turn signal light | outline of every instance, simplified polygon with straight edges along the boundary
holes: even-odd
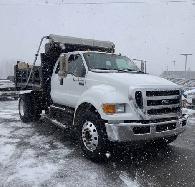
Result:
[[[121,113],[125,113],[125,104],[103,104],[103,109],[104,113],[109,114]]]
[[[103,104],[103,109],[104,113],[111,114],[117,113],[116,112],[116,106],[113,104]]]

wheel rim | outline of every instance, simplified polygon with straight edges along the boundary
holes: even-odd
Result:
[[[21,98],[19,106],[19,111],[21,116],[24,116],[25,110],[24,102]]]
[[[88,150],[92,151],[96,150],[96,149],[98,145],[98,134],[97,130],[95,126],[92,122],[88,121],[84,123],[82,130],[82,140],[85,146]]]

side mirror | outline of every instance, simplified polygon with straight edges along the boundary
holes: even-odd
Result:
[[[141,70],[144,74],[145,70],[145,66],[144,68],[145,65],[143,61],[141,63]]]
[[[68,71],[68,56],[66,54],[62,54],[59,58],[58,60],[59,62],[59,66],[60,64],[58,75],[60,78],[61,79],[62,79],[66,78]]]

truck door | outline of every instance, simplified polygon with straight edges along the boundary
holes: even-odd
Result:
[[[86,88],[85,77],[86,71],[82,58],[80,54],[71,54],[68,60],[69,64],[68,65],[68,73],[66,78],[64,78],[62,86],[60,83],[60,80],[58,76],[57,72],[59,68],[57,66],[55,72],[53,75],[52,80],[53,78],[52,88],[54,88],[51,95],[54,103],[58,103],[59,104],[68,106],[73,107],[75,107],[77,102],[79,98],[85,90]]]
[[[76,55],[71,55],[69,58],[69,67],[68,76],[69,74],[71,78],[70,79],[69,90],[72,96],[72,103],[75,108],[76,105],[78,100],[82,94],[86,89],[86,84],[85,80],[86,70],[84,65],[83,62],[82,58],[80,54],[74,54]]]

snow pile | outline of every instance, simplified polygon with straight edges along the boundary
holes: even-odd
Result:
[[[15,84],[9,80],[5,80],[7,79],[3,80],[0,80],[0,89],[9,88],[15,88]]]
[[[62,169],[66,158],[73,150],[66,148],[61,142],[53,140],[55,136],[45,135],[41,135],[38,128],[35,123],[31,123],[25,124],[20,121],[17,108],[18,103],[15,101],[10,102],[0,102],[0,181],[0,185],[7,186],[16,186],[19,184],[18,186],[39,186],[46,183],[54,177],[58,171]]]
[[[0,147],[0,166],[6,166],[6,165],[9,161],[15,150],[15,146],[13,145],[5,145],[1,144]]]
[[[0,119],[5,119],[3,120],[8,119],[15,120],[19,120],[18,109],[17,110],[18,101],[14,101],[10,103],[11,102],[5,101],[7,102],[0,102],[1,107],[0,108]]]
[[[127,173],[125,172],[121,172],[121,175],[120,173],[119,177],[124,183],[124,185],[125,183],[127,187],[140,187],[140,186],[136,181],[132,181],[131,177],[130,179]]]
[[[12,175],[8,178],[7,183],[9,183],[15,181],[19,181],[25,184],[25,183],[36,186],[51,178],[51,177],[58,169],[58,167],[53,164],[48,162],[42,158],[36,157],[36,153],[31,149],[27,149],[22,155],[18,161],[13,175]]]
[[[189,117],[187,121],[188,121],[188,125],[195,125],[195,117],[193,116],[194,117]]]

